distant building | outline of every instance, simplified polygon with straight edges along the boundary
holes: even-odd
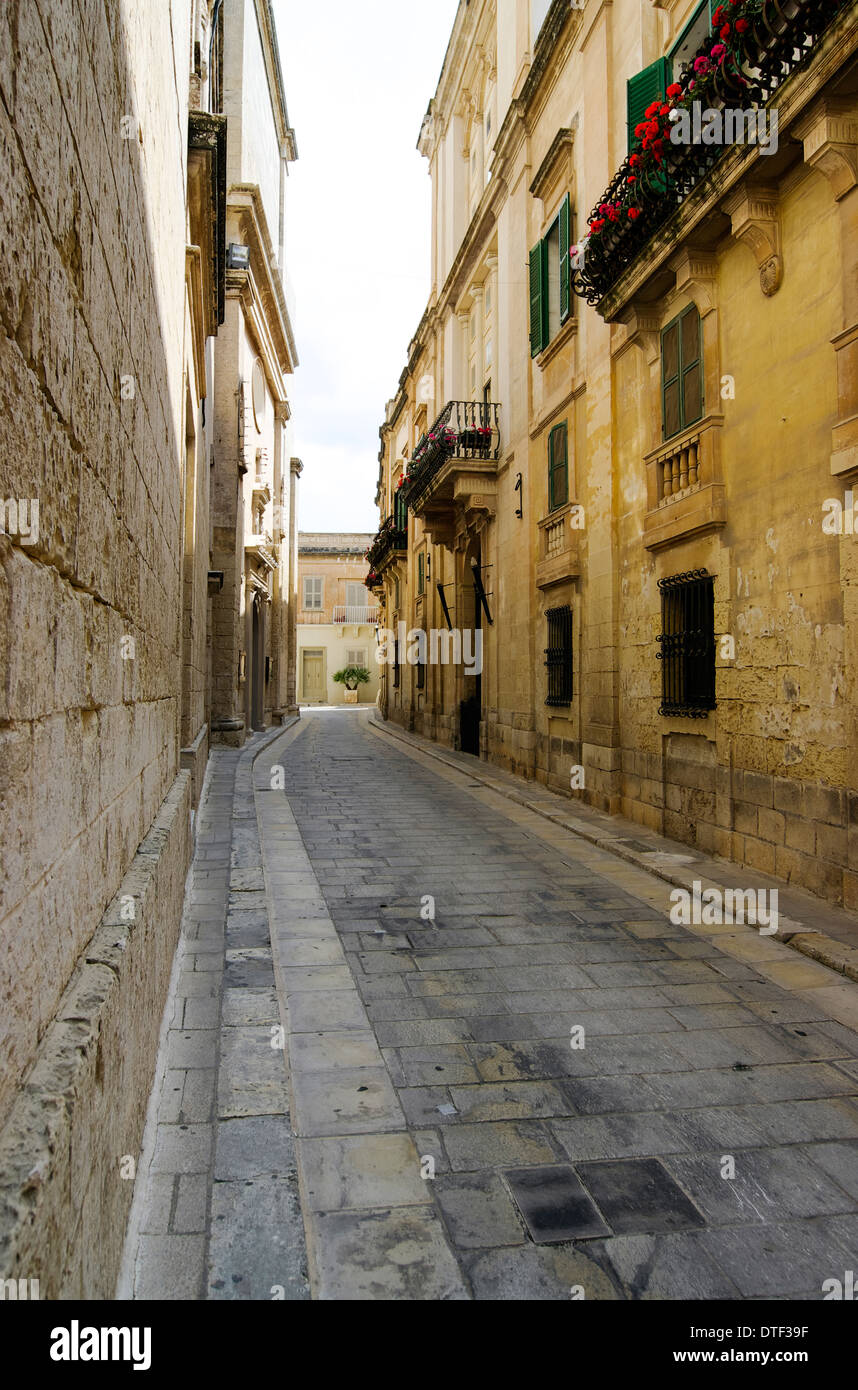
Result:
[[[375,702],[379,687],[379,668],[376,659],[376,631],[380,615],[377,601],[365,585],[368,569],[366,554],[373,537],[367,534],[321,533],[298,533],[298,555],[297,698],[301,705],[346,703],[345,686],[332,680],[335,673],[349,665],[364,666],[370,673],[370,682],[358,688],[359,703]]]

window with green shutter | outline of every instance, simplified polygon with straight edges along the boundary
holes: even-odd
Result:
[[[404,499],[399,492],[394,497],[394,520],[395,530],[404,531],[407,529],[407,523],[408,509]]]
[[[701,0],[694,14],[685,27],[668,55],[669,80],[674,81],[680,76],[683,66],[689,64],[697,53],[712,29],[712,15],[717,7],[718,0]]]
[[[569,251],[571,244],[571,200],[568,194],[562,203],[558,219],[559,227],[560,271],[560,318],[561,324],[567,320],[570,314],[571,274]]]
[[[700,316],[695,305],[690,305],[661,332],[661,355],[663,438],[667,440],[702,418],[704,407]]]
[[[627,92],[628,147],[631,151],[635,141],[635,129],[644,119],[644,113],[653,102],[665,97],[667,86],[672,82],[672,72],[667,58],[661,58],[627,81]]]
[[[572,235],[571,197],[567,194],[545,237],[529,253],[530,338],[531,356],[535,357],[550,343],[570,316],[572,310],[570,251]]]
[[[569,497],[568,474],[567,427],[565,422],[554,427],[549,434],[548,445],[549,503],[549,511],[553,511],[567,504]]]
[[[535,356],[542,351],[547,344],[547,298],[544,292],[545,275],[544,270],[545,250],[544,243],[540,242],[530,251],[529,276],[530,300],[530,334],[531,356]]]

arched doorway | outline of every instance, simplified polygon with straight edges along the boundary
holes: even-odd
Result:
[[[461,682],[462,698],[460,704],[460,750],[474,756],[480,757],[480,726],[482,718],[482,674],[471,672],[463,665]],[[482,631],[482,611],[474,581],[474,572],[479,573],[482,557],[480,540],[476,538],[470,542],[464,556],[462,582],[462,640],[466,631],[474,632],[472,651],[476,650],[478,640],[476,634]]]
[[[259,598],[257,594],[252,606],[251,688],[251,722],[253,730],[258,731],[264,729],[264,618]]]

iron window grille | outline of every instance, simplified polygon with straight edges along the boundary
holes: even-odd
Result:
[[[658,713],[700,719],[716,708],[715,687],[714,577],[703,570],[695,570],[660,580],[663,632],[657,639],[661,649],[657,657],[662,663],[662,700]]]
[[[545,705],[552,706],[570,705],[572,699],[573,685],[572,608],[565,606],[546,611],[548,627],[548,644],[545,663],[548,674],[548,694]]]

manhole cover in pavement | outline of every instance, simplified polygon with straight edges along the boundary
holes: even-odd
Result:
[[[559,1166],[531,1168],[507,1171],[505,1177],[535,1243],[558,1243],[576,1239],[595,1238],[611,1234],[572,1168]]]
[[[577,1164],[577,1171],[605,1218],[616,1234],[656,1234],[706,1225],[704,1218],[656,1158],[584,1162]]]

